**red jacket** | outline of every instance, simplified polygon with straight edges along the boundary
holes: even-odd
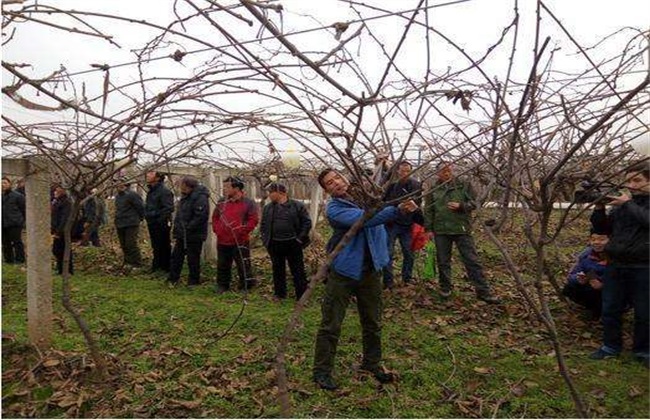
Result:
[[[217,237],[217,241],[218,245],[239,245],[250,242],[250,233],[254,230],[258,223],[259,217],[257,207],[254,201],[245,197],[241,197],[241,199],[234,201],[220,201],[215,208],[212,215],[212,228]]]

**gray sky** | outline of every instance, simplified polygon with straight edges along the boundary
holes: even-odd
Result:
[[[72,74],[89,70],[92,63],[106,63],[112,66],[111,77],[115,84],[137,81],[137,69],[135,65],[115,66],[135,61],[133,49],[140,47],[158,33],[137,25],[98,18],[89,21],[105,33],[112,35],[121,48],[117,48],[104,40],[86,37],[32,23],[19,24],[14,39],[3,48],[3,60],[12,63],[30,63],[33,67],[21,69],[34,78],[43,77],[64,66]],[[603,37],[626,27],[649,29],[650,2],[642,0],[595,1],[583,0],[547,0],[546,4],[582,46],[590,47]],[[514,1],[498,0],[475,0],[432,9],[429,13],[429,23],[452,39],[468,53],[476,58],[499,38],[502,30],[512,19]],[[299,0],[279,1],[284,7],[282,23],[285,32],[303,30],[342,21],[356,20],[357,16],[346,3],[332,0],[309,1]],[[91,2],[78,0],[60,0],[55,3],[58,8],[93,11],[149,21],[165,26],[173,19],[172,1],[154,0],[95,0]],[[535,15],[535,1],[519,0],[518,4],[521,22],[518,46],[515,57],[514,80],[525,82],[532,57]],[[588,65],[549,16],[544,16],[541,37],[551,36],[551,47],[557,49],[553,65],[555,69],[570,72],[584,68]],[[413,77],[421,76],[426,68],[424,31],[415,27],[409,36],[409,41],[398,56],[398,64]],[[350,52],[357,57],[372,86],[381,77],[387,61],[379,49],[370,43],[360,44],[354,41],[347,45]],[[194,66],[207,62],[210,54],[197,54],[178,64],[169,59],[154,62],[145,67],[147,74],[163,77],[187,78],[194,74]],[[466,65],[462,56],[440,38],[432,40],[431,58],[432,72],[443,74],[449,66],[458,67]],[[3,114],[22,122],[49,121],[71,118],[71,112],[38,112],[26,110],[3,94]],[[367,24],[391,52],[402,33],[406,21],[392,18],[372,20]],[[303,51],[327,51],[337,44],[331,28],[289,38]],[[484,63],[482,67],[489,76],[504,79],[510,49],[505,48]],[[90,72],[73,77],[79,89],[84,82],[87,96],[101,94],[102,72]],[[223,43],[214,29],[205,24],[195,23],[186,30],[197,37],[219,44]],[[227,105],[237,112],[260,107],[259,98],[241,95],[234,99],[229,99]],[[366,3],[393,10],[407,10],[416,6],[416,1],[374,0]],[[601,52],[615,53],[623,48],[623,41],[631,32],[614,38],[598,50],[590,50],[599,61]],[[244,40],[254,38],[259,28],[257,21],[252,29],[233,19],[223,24],[231,26]],[[247,143],[251,133],[234,136],[242,150],[250,149],[255,153],[263,153],[265,148]],[[183,45],[170,45],[163,51],[168,54],[177,49],[194,51],[199,45],[184,41]],[[109,99],[109,109],[121,109],[129,103],[128,99],[116,96]],[[348,77],[341,79],[348,88],[358,94],[365,88]],[[395,135],[402,136],[406,125],[397,120],[388,124]],[[148,86],[151,97],[165,88],[166,82]],[[278,141],[280,149],[299,148],[293,141]],[[305,70],[299,76],[318,84],[315,75]],[[3,87],[12,82],[12,77],[3,69]],[[57,91],[64,97],[72,97],[72,93],[61,85]],[[467,114],[457,110],[449,109],[460,120],[467,118]],[[48,17],[49,21],[57,21],[80,27],[79,23]],[[364,130],[372,130],[376,122],[370,117]],[[181,4],[179,14],[185,16],[189,9]],[[30,96],[39,102],[53,104],[44,98]],[[279,57],[289,63],[297,61],[290,57]],[[379,13],[368,11],[363,15],[371,16]],[[279,15],[269,12],[277,23]],[[260,46],[251,44],[261,54]],[[429,4],[439,4],[443,1],[430,1]],[[353,26],[343,37],[357,28]],[[324,86],[324,90],[333,92],[330,87]],[[250,17],[243,9],[237,11]]]

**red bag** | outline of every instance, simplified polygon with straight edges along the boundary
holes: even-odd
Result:
[[[432,235],[430,232],[426,232],[425,228],[421,224],[414,223],[411,228],[411,233],[412,239],[410,247],[412,251],[417,251],[422,249],[430,239]]]

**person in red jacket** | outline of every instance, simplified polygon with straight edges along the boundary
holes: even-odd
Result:
[[[212,215],[212,228],[217,238],[217,280],[216,293],[221,294],[229,290],[232,276],[231,269],[234,260],[237,267],[239,279],[238,285],[240,290],[249,290],[255,286],[257,282],[253,275],[250,259],[250,234],[257,226],[259,218],[257,206],[254,201],[246,197],[244,191],[244,183],[239,177],[227,177],[223,183],[223,191],[224,197],[218,202]]]

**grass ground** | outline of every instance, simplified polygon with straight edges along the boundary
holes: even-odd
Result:
[[[80,332],[60,304],[60,278],[55,276],[55,314],[52,351],[40,355],[28,344],[26,328],[26,286],[24,267],[4,265],[2,276],[2,415],[15,417],[280,417],[273,366],[277,341],[294,306],[290,299],[274,304],[268,262],[261,249],[256,250],[255,261],[263,286],[247,295],[235,291],[216,296],[213,291],[213,268],[205,265],[205,283],[197,288],[167,288],[163,279],[135,273],[121,275],[113,247],[102,248],[77,250],[77,272],[72,279],[74,300],[97,337],[110,365],[110,378],[100,381],[95,377]],[[545,333],[518,296],[496,250],[478,233],[477,240],[487,275],[505,304],[493,307],[476,300],[459,267],[455,269],[456,292],[449,301],[440,300],[432,283],[420,278],[415,285],[385,292],[384,341],[385,366],[399,375],[399,383],[380,387],[375,381],[356,372],[362,349],[357,311],[349,310],[342,332],[335,376],[342,388],[334,393],[318,390],[311,381],[313,342],[320,318],[319,307],[322,285],[316,290],[289,347],[286,359],[294,417],[381,418],[498,417],[575,417],[575,412],[568,392],[558,372],[552,350]],[[648,371],[627,354],[616,360],[592,361],[585,356],[599,344],[600,327],[582,316],[579,310],[552,299],[552,306],[571,373],[593,417],[649,418]],[[557,275],[562,275],[582,241],[568,233],[550,253],[558,261]],[[530,258],[522,246],[515,257],[526,272]]]

